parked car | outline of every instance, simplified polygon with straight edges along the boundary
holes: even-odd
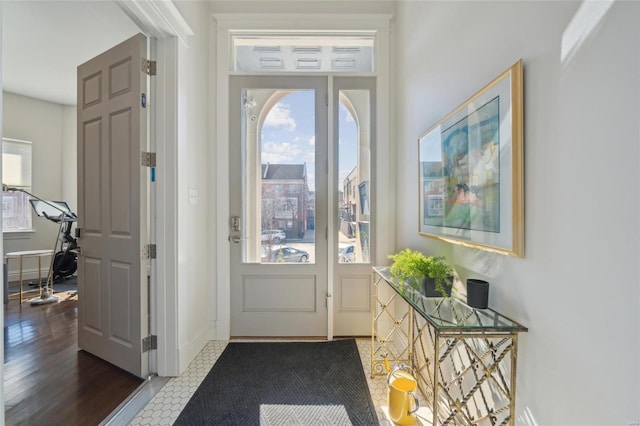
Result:
[[[269,242],[277,244],[284,242],[286,238],[286,233],[282,230],[263,230],[261,237],[262,242]]]
[[[268,255],[263,258],[263,261],[268,262],[308,262],[309,258],[309,254],[308,252],[291,247],[287,246],[283,246],[271,250]]]
[[[355,251],[355,246],[353,245],[349,245],[339,249],[339,254],[338,259],[339,263],[344,263],[355,262],[356,258]]]

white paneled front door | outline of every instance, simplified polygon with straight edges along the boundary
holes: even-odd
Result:
[[[369,335],[371,327],[371,290],[372,226],[375,174],[371,169],[375,136],[375,78],[298,76],[247,77],[233,76],[230,87],[230,170],[231,320],[231,336],[339,336]]]
[[[327,172],[327,77],[232,77],[230,95],[230,176],[231,312],[231,336],[327,336],[327,330]]]

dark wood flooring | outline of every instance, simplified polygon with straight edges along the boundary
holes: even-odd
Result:
[[[27,301],[20,306],[18,300],[13,299],[5,306],[4,327],[5,362],[4,371],[5,419],[7,425],[97,425],[105,418],[141,384],[142,380],[78,348],[77,343],[77,297],[64,293],[57,293],[62,298],[59,303],[44,305],[32,305]]]

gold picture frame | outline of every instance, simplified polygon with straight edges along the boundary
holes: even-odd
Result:
[[[512,66],[425,132],[418,137],[419,163],[419,235],[452,243],[517,257],[524,257],[524,200],[523,153],[523,82],[522,59]]]

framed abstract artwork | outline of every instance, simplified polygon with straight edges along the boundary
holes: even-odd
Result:
[[[522,61],[519,61],[420,136],[418,140],[419,158],[419,235],[522,258],[524,254],[523,110],[523,88]]]

